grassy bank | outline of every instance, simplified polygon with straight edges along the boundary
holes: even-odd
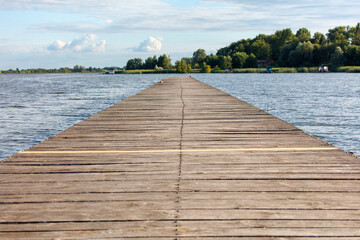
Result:
[[[157,70],[147,70],[143,69],[145,70],[125,70],[115,71],[115,74],[165,74],[176,73],[176,71],[175,69]]]
[[[318,72],[318,68],[316,67],[310,67],[290,68],[286,68],[274,67],[276,68],[272,68],[272,73],[314,73]],[[166,70],[126,70],[116,71],[116,74],[164,74],[179,73],[174,69],[168,69]],[[266,69],[264,68],[243,68],[241,69],[235,69],[231,70],[231,73],[265,73]],[[339,67],[335,72],[360,73],[360,66],[346,66],[344,67]],[[213,69],[212,68],[211,73],[226,73],[226,71],[225,70],[217,69]],[[201,69],[192,69],[190,73],[201,73]]]
[[[317,72],[317,68],[315,67],[305,67],[301,68],[272,68],[272,72],[275,73],[302,73]],[[235,69],[231,72],[236,73],[265,73],[266,69],[264,68],[245,68],[243,69]]]
[[[341,67],[337,68],[337,71],[335,72],[340,72],[355,73],[360,73],[360,66],[343,66],[345,67]]]

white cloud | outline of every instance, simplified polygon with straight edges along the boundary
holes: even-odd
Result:
[[[162,40],[164,40],[160,37],[156,38],[152,37],[150,37],[144,41],[141,43],[140,43],[139,47],[135,49],[135,51],[142,52],[151,52],[160,51],[162,47]]]
[[[95,42],[98,37],[94,34],[87,34],[86,36],[79,38],[75,38],[74,40],[66,42],[59,40],[54,41],[54,42],[47,47],[47,50],[52,51],[59,51],[61,50],[79,52],[96,52],[103,51],[105,50],[106,42],[107,41],[103,40],[99,43],[95,43]]]
[[[106,41],[107,40],[102,40],[100,43],[96,44],[97,43],[92,44],[86,48],[85,47],[84,51],[95,52],[101,52],[105,51]]]
[[[61,50],[62,49],[66,47],[67,45],[68,47],[68,43],[67,42],[59,41],[61,40],[57,40],[54,42],[50,45],[49,45],[47,49],[51,51]]]

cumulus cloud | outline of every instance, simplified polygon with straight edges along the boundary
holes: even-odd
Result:
[[[99,43],[97,44],[93,43],[95,44],[92,44],[86,48],[85,47],[84,51],[93,52],[100,52],[105,51],[106,42],[107,41],[103,40]]]
[[[57,40],[51,44],[46,48],[50,51],[59,51],[61,50],[79,52],[96,52],[103,51],[105,50],[106,42],[107,41],[103,40],[99,43],[95,43],[98,37],[94,34],[87,34],[86,36],[79,38],[75,38],[74,40],[66,42],[65,41]]]
[[[67,42],[59,41],[61,40],[56,40],[56,41],[52,43],[52,44],[47,47],[48,50],[53,51],[64,49],[67,45],[68,47],[68,43]]]
[[[156,38],[152,37],[150,37],[144,41],[141,43],[140,43],[139,47],[135,49],[135,51],[142,52],[151,52],[160,51],[162,47],[162,40],[164,40],[160,37]]]

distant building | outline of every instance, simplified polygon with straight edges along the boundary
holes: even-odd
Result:
[[[115,74],[115,69],[111,68],[110,70],[109,68],[109,74]]]
[[[257,66],[260,68],[268,66],[270,64],[275,63],[275,61],[273,60],[257,60]]]
[[[328,66],[327,66],[323,64],[319,66],[318,71],[321,72],[328,72],[329,71]]]

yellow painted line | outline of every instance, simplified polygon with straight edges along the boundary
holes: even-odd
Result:
[[[284,151],[311,151],[334,150],[339,149],[335,147],[309,147],[307,148],[246,148],[224,149],[181,149],[183,150],[177,149],[153,150],[120,150],[98,151],[24,151],[19,154],[103,154],[122,153],[126,154],[127,153],[168,153],[191,152],[262,152],[269,151],[273,152]]]

